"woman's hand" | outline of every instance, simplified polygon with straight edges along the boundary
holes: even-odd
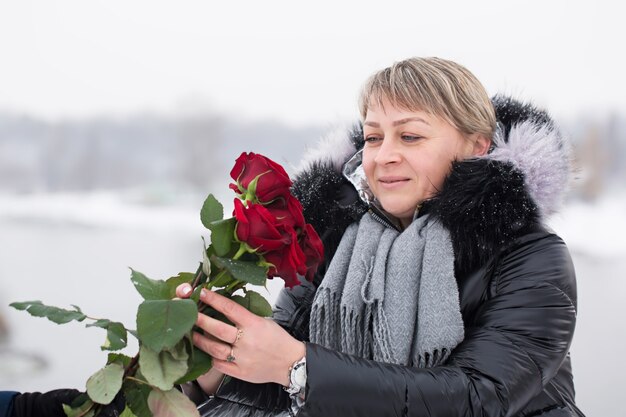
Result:
[[[291,336],[277,324],[271,320],[257,316],[235,302],[212,291],[201,290],[200,300],[226,316],[235,326],[229,325],[200,313],[196,325],[204,330],[204,334],[194,333],[193,337],[195,345],[213,357],[213,368],[225,374],[253,383],[275,382],[284,386],[289,386],[289,367],[305,355],[305,345]],[[177,296],[188,297],[191,293],[191,285],[183,284],[177,288]]]
[[[223,380],[224,374],[218,370],[213,366],[208,372],[204,374],[197,378],[198,383],[202,389],[206,394],[211,395],[215,393],[221,382]],[[186,290],[192,288],[187,284],[182,284],[177,287],[176,291],[176,295],[180,298],[187,298],[191,295],[191,291]]]

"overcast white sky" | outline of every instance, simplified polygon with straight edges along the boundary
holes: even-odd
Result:
[[[435,55],[458,61],[474,72],[484,83],[491,94],[501,91],[538,102],[556,115],[569,117],[585,112],[626,111],[626,74],[624,14],[620,2],[612,1],[389,1],[249,1],[215,2],[209,1],[101,0],[14,1],[0,0],[0,110],[22,112],[51,119],[149,111],[171,113],[206,107],[222,113],[238,113],[243,118],[271,118],[290,123],[326,123],[356,117],[356,97],[361,83],[374,71],[406,57]]]

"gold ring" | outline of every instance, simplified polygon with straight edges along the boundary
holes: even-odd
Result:
[[[231,346],[230,354],[227,356],[226,361],[230,363],[234,362],[235,360],[234,351],[233,353],[234,348],[235,347]]]
[[[243,334],[243,330],[237,328],[237,332],[236,337],[233,343],[232,342],[233,347],[240,339]]]

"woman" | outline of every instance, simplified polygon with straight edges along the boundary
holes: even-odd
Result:
[[[576,320],[576,287],[573,267],[565,243],[543,226],[543,218],[555,211],[568,180],[569,165],[567,145],[545,112],[500,96],[490,101],[483,87],[470,72],[456,63],[436,58],[415,58],[400,62],[373,75],[366,85],[360,101],[362,125],[328,146],[298,174],[293,191],[303,204],[307,221],[313,224],[325,243],[326,258],[313,283],[283,291],[276,304],[273,322],[256,316],[217,294],[206,292],[201,298],[231,319],[234,327],[200,315],[197,323],[205,332],[194,336],[196,345],[214,356],[214,369],[198,380],[194,394],[204,416],[222,415],[237,416],[285,415],[314,416],[350,415],[489,416],[582,416],[575,404],[569,353]],[[177,294],[187,296],[190,287],[181,285]]]
[[[546,113],[501,96],[490,101],[483,87],[470,72],[456,63],[436,58],[415,58],[397,63],[373,75],[365,86],[361,99],[362,125],[326,144],[298,175],[293,191],[303,204],[305,217],[317,230],[325,244],[325,261],[313,281],[280,293],[272,321],[254,315],[237,304],[212,292],[203,292],[201,299],[226,315],[235,327],[199,314],[197,325],[204,331],[194,335],[194,343],[214,357],[213,369],[183,390],[196,401],[203,416],[365,416],[583,416],[575,405],[569,353],[576,319],[576,287],[573,267],[565,244],[543,226],[543,219],[555,210],[568,180],[568,148]],[[180,286],[178,296],[187,297],[191,288]]]

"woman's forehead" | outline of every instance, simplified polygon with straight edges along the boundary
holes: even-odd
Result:
[[[367,108],[365,116],[364,123],[372,120],[381,118],[404,119],[410,119],[428,124],[431,119],[436,118],[442,119],[431,112],[425,110],[421,107],[416,106],[412,107],[406,106],[399,103],[394,103],[386,100],[380,103],[373,102]]]

